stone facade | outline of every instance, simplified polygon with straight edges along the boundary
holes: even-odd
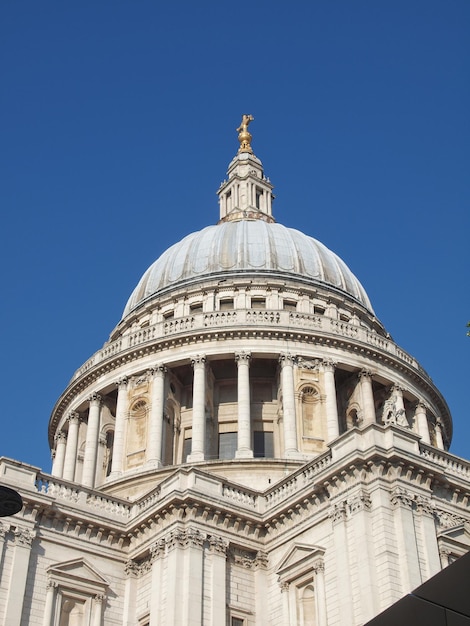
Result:
[[[170,249],[145,273],[108,342],[77,371],[56,404],[48,428],[54,466],[50,475],[23,463],[0,458],[0,481],[20,491],[25,503],[22,512],[3,521],[0,530],[0,624],[7,626],[164,626],[354,626],[363,624],[468,550],[470,464],[448,453],[453,425],[446,402],[417,361],[396,345],[377,319],[362,286],[338,258],[314,240],[276,224],[272,215],[272,186],[246,143],[229,167],[229,178],[220,186],[220,222]],[[168,272],[177,272],[178,278],[170,281]]]

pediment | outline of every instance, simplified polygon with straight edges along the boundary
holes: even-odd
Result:
[[[108,587],[109,583],[100,572],[83,558],[79,558],[54,565],[48,568],[48,573],[51,579],[63,584],[70,583],[68,584],[80,585],[102,589]]]
[[[276,568],[276,573],[283,579],[291,576],[295,577],[302,570],[308,567],[311,567],[313,563],[322,559],[325,551],[324,548],[309,544],[299,543],[296,544],[288,550]]]
[[[456,541],[470,546],[470,528],[468,523],[463,523],[456,526],[444,530],[440,532],[438,536],[441,538]]]

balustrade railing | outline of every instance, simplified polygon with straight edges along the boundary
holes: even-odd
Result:
[[[179,334],[217,327],[227,327],[246,324],[252,326],[270,326],[289,329],[293,327],[308,330],[317,330],[321,332],[329,332],[373,346],[400,359],[429,378],[426,372],[413,357],[396,345],[392,340],[381,336],[364,327],[321,315],[279,310],[268,310],[246,309],[200,313],[164,321],[132,332],[106,345],[96,353],[81,367],[75,372],[72,381],[78,378],[105,359],[111,358],[124,351],[161,338]]]

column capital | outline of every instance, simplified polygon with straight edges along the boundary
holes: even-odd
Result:
[[[117,389],[126,388],[129,381],[129,379],[127,376],[123,376],[116,380],[114,384],[119,388]]]
[[[296,363],[297,363],[298,359],[297,355],[293,355],[290,353],[281,353],[278,360],[282,367],[289,365],[293,367]]]
[[[206,355],[202,354],[201,355],[197,354],[199,355],[193,355],[191,358],[191,364],[193,368],[198,368],[205,367],[206,359]]]
[[[322,573],[324,572],[325,568],[325,567],[323,559],[316,559],[318,560],[314,561],[312,568],[315,574]]]
[[[404,388],[400,385],[397,383],[393,383],[390,387],[390,392],[393,393],[403,394]]]
[[[88,402],[89,400],[90,404],[101,405],[101,401],[102,399],[101,395],[95,392],[88,397]]]
[[[320,362],[324,371],[330,372],[334,372],[337,366],[336,362],[330,359],[325,359]]]
[[[66,434],[64,431],[60,431],[55,434],[54,439],[56,443],[57,444],[62,443],[66,443]]]
[[[28,529],[22,528],[18,528],[14,531],[15,545],[31,548],[32,543],[35,537],[34,533]]]
[[[244,363],[250,364],[249,363],[251,359],[251,353],[249,352],[242,351],[240,352],[236,352],[235,355],[235,359],[237,362],[237,364]]]
[[[210,552],[214,554],[226,555],[229,545],[227,541],[221,537],[212,535],[208,537],[209,547]]]
[[[415,498],[413,494],[405,489],[401,487],[396,487],[391,494],[390,499],[392,505],[396,507],[400,505],[406,508],[411,509]]]
[[[151,375],[155,377],[162,377],[166,374],[168,370],[164,364],[156,364],[151,367],[148,370],[150,374]]]
[[[71,411],[66,418],[70,425],[71,424],[79,424],[81,420],[80,414],[79,413],[75,411]]]
[[[372,380],[372,372],[369,370],[365,369],[361,369],[358,373],[358,376],[359,380]]]
[[[429,411],[429,405],[428,407],[427,403],[420,399],[416,401],[415,406],[415,410],[416,412],[427,413],[428,409]]]

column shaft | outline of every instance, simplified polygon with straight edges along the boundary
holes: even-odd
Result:
[[[334,371],[335,365],[330,362],[324,362],[324,379],[326,402],[327,432],[328,442],[329,442],[335,439],[339,436],[339,425],[337,405],[335,379]]]
[[[362,426],[377,422],[376,421],[375,407],[372,384],[372,378],[370,373],[364,370],[360,372],[362,403],[363,417]]]
[[[422,442],[429,445],[431,443],[429,430],[426,412],[426,406],[422,402],[418,402],[415,412],[415,418],[417,423],[418,431],[419,435],[421,436]]]
[[[123,472],[124,466],[124,444],[127,408],[128,403],[127,396],[127,385],[128,379],[124,377],[117,382],[118,389],[115,424],[114,442],[113,446],[110,477],[113,478],[118,476]]]
[[[22,613],[25,596],[26,584],[30,558],[33,535],[28,529],[17,529],[15,532],[15,544],[11,568],[10,577],[4,616],[4,626],[18,626],[21,622]]]
[[[66,445],[67,440],[64,432],[60,431],[55,437],[56,441],[56,447],[54,461],[52,469],[52,476],[62,478],[64,469]]]
[[[193,392],[193,406],[192,429],[192,442],[191,453],[188,457],[188,461],[191,462],[204,460],[205,456],[205,363],[205,357],[197,357],[192,360],[192,364],[194,369]]]
[[[63,478],[67,480],[74,480],[77,459],[78,439],[80,419],[78,413],[71,413],[68,419],[69,424],[63,472]]]
[[[285,457],[294,456],[298,455],[297,438],[297,430],[295,406],[294,383],[294,375],[293,371],[294,359],[289,355],[282,355],[281,360],[283,411],[284,441],[284,453]]]
[[[237,360],[238,372],[238,441],[236,454],[236,458],[253,458],[253,453],[251,442],[251,426],[250,403],[250,393],[249,366],[250,354],[246,353],[240,353],[235,355]]]
[[[82,482],[84,486],[90,487],[94,487],[96,470],[98,446],[98,442],[100,423],[101,395],[93,394],[89,400],[90,403],[89,410],[85,449],[84,456]]]
[[[150,411],[149,438],[147,450],[147,464],[151,466],[162,467],[162,451],[163,423],[164,405],[165,401],[164,394],[166,368],[162,366],[158,366],[153,369],[154,374],[152,384],[151,406]]]

